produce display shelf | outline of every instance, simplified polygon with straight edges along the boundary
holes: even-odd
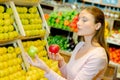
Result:
[[[51,26],[51,28],[53,28],[62,30],[70,32],[73,32],[70,30],[62,29],[60,28]]]
[[[0,0],[0,3],[4,3],[9,1],[11,0]]]
[[[120,46],[120,41],[119,43],[117,39],[117,41],[114,39],[112,39],[108,38],[107,41],[107,43],[113,44],[119,46]]]
[[[116,77],[119,78],[120,78],[120,67],[118,67]]]
[[[41,1],[39,0],[13,0],[16,5],[20,5],[29,6],[33,5],[32,6],[37,4]]]
[[[19,35],[17,38],[6,40],[0,40],[0,44],[4,44],[12,42],[14,42],[14,41],[19,39],[20,37]]]
[[[68,62],[71,56],[71,52],[62,50],[60,50],[60,54],[64,57],[65,61]]]
[[[25,40],[38,38],[42,38],[39,36],[34,36],[32,37],[20,36],[20,39]]]
[[[109,64],[114,66],[118,66],[119,68],[120,64],[118,63],[116,63],[112,61],[109,61]]]
[[[0,56],[0,64],[2,67],[0,69],[1,73],[0,76],[1,74],[0,79],[2,80],[6,80],[4,79],[8,80],[9,77],[10,80],[17,79],[18,80],[18,78],[24,77],[25,79],[25,74],[24,76],[26,69],[25,68],[24,61],[22,57],[22,50],[20,50],[20,43],[19,45],[18,40],[13,40],[15,41],[4,43],[6,44],[2,44],[2,46],[0,43],[0,47],[2,54]],[[22,74],[21,75],[21,77],[19,77],[19,76],[15,74],[18,73]],[[13,76],[14,75],[16,75],[16,76],[17,77]],[[26,80],[24,79],[22,78],[22,80]],[[5,78],[6,76],[7,78]]]
[[[60,53],[64,54],[68,56],[71,56],[71,52],[62,50],[60,50]]]

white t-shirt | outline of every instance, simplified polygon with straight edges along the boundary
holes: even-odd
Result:
[[[44,75],[50,80],[101,80],[101,78],[102,78],[107,67],[108,62],[107,61],[107,56],[105,51],[104,48],[100,47],[98,47],[90,51],[85,55],[79,59],[75,60],[75,56],[79,49],[83,46],[84,42],[79,42],[81,43],[78,43],[72,53],[72,55],[69,62],[60,68],[60,70],[62,74],[62,76],[58,75],[58,74],[51,70],[51,71],[47,74]]]

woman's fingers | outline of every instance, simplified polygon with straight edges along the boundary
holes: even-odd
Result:
[[[58,53],[55,54],[50,52],[48,54],[49,58],[57,61],[61,59],[62,58],[60,54]]]
[[[51,53],[48,53],[49,58],[54,59],[53,55],[54,57],[53,53],[49,52]]]
[[[51,53],[48,53],[49,58],[51,58]]]

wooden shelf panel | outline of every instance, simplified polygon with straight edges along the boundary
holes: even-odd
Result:
[[[20,5],[29,6],[38,5],[36,4],[40,3],[41,0],[13,0],[16,5]]]

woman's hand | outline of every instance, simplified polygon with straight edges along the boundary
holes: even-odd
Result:
[[[58,53],[55,54],[50,52],[49,51],[48,55],[50,59],[58,61],[58,66],[59,68],[63,66],[65,64],[66,64],[63,57]]]
[[[26,53],[25,54],[25,55],[27,62],[33,66],[37,67],[43,70],[48,73],[50,70],[50,68],[44,63],[46,62],[43,62],[36,54],[34,60],[32,60],[30,56]]]
[[[63,57],[58,53],[55,54],[50,52],[49,51],[48,55],[50,59],[58,61],[63,60]]]

